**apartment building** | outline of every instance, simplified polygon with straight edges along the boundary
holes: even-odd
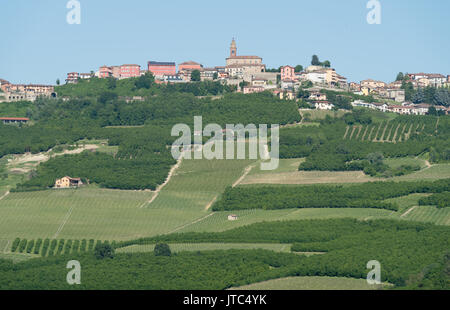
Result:
[[[163,62],[149,61],[148,64],[148,71],[152,73],[155,77],[160,78],[161,78],[166,75],[171,76],[176,75],[176,66],[175,62]]]
[[[141,66],[136,64],[125,64],[120,66],[120,78],[122,79],[126,78],[139,77],[140,75],[141,70]]]

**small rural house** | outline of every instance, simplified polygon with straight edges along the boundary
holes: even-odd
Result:
[[[78,187],[82,185],[84,185],[83,184],[80,178],[72,178],[68,176],[66,176],[60,179],[57,179],[55,183],[54,188],[65,188]]]
[[[228,216],[228,220],[233,221],[234,221],[238,219],[238,216],[233,214]]]
[[[1,120],[4,124],[19,123],[26,123],[30,120],[27,118],[9,117],[0,117],[0,122]]]
[[[334,105],[328,101],[316,101],[314,102],[316,110],[332,110],[334,107]]]

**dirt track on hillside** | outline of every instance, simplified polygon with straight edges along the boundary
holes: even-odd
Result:
[[[151,204],[158,196],[160,192],[168,183],[174,174],[177,169],[178,169],[182,162],[183,156],[180,156],[180,157],[177,162],[176,165],[173,166],[169,172],[168,176],[165,182],[157,187],[157,188],[154,192],[154,194],[152,198],[148,201],[142,204],[139,208],[142,208],[149,204]]]
[[[73,150],[66,150],[60,153],[52,154],[54,155],[49,155],[49,154],[52,150],[47,151],[49,152],[34,154],[28,153],[20,155],[16,155],[15,158],[8,163],[10,165],[14,165],[26,163],[31,162],[44,162],[48,160],[53,157],[64,155],[70,155],[77,154],[81,153],[86,150],[93,150],[98,148],[98,145],[90,144],[84,146]]]
[[[8,190],[5,194],[0,197],[0,201],[10,194],[10,193]]]

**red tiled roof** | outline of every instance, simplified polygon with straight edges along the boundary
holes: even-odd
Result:
[[[257,56],[234,56],[227,58],[228,59],[262,59],[261,57]]]
[[[81,178],[73,178],[69,176],[65,176],[65,178],[67,178],[72,181],[81,181]]]
[[[202,65],[198,63],[193,61],[188,61],[186,62],[182,62],[184,63],[179,64],[179,66],[182,65]]]
[[[396,105],[393,105],[389,106],[389,108],[396,109],[405,109],[403,110],[411,109],[411,107],[403,106]]]
[[[361,82],[361,83],[366,82],[374,82],[387,84],[385,82],[371,79],[367,79],[362,81]]]
[[[0,120],[4,120],[19,121],[29,121],[29,118],[24,118],[8,117],[0,117]]]

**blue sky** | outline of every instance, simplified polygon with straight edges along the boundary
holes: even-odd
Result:
[[[181,62],[191,60],[199,62],[206,66],[224,65],[232,37],[236,37],[239,55],[260,55],[269,68],[287,64],[294,65],[299,64],[308,65],[313,54],[318,54],[321,60],[330,60],[337,72],[354,81],[370,78],[392,81],[398,72],[426,72],[450,74],[450,0],[381,0],[382,18],[380,25],[369,25],[366,20],[368,0],[280,0],[276,1],[256,0],[168,0],[164,1],[142,0],[81,0],[81,25],[69,25],[66,21],[68,0],[0,0],[0,26],[2,30],[0,48],[0,77],[15,83],[47,83],[54,84],[57,78],[64,80],[67,72],[88,72],[102,65],[118,65],[126,63],[135,63],[145,66],[148,60]]]

